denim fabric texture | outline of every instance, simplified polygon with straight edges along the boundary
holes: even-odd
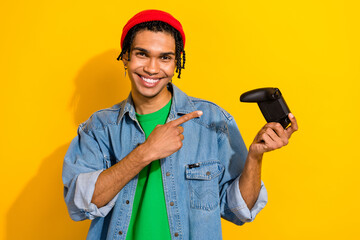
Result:
[[[220,217],[239,225],[253,221],[256,215],[267,204],[267,192],[262,181],[259,196],[254,206],[250,211],[242,198],[239,188],[239,178],[243,169],[247,155],[247,150],[234,119],[230,114],[212,102],[188,96],[173,84],[168,84],[173,97],[168,121],[174,120],[185,114],[198,110],[203,111],[203,115],[182,124],[184,131],[183,147],[172,155],[160,160],[168,218],[172,239],[218,240],[222,238],[221,224]],[[65,156],[62,175],[64,186],[64,197],[71,218],[76,221],[87,219],[92,220],[87,239],[93,240],[104,239],[125,239],[132,211],[132,204],[137,184],[138,176],[133,178],[106,206],[99,208],[91,202],[97,178],[101,172],[120,161],[140,144],[145,141],[145,135],[136,119],[134,105],[130,94],[128,98],[110,108],[98,111],[78,127],[78,135],[73,139]]]

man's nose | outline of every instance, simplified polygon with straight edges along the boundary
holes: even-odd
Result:
[[[144,70],[147,74],[152,75],[156,74],[160,71],[160,67],[158,61],[156,59],[152,58],[151,57],[144,67]]]

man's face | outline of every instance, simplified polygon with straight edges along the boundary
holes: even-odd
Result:
[[[167,84],[173,77],[176,64],[175,57],[175,40],[173,36],[166,32],[154,32],[147,30],[141,30],[135,35],[130,54],[130,61],[127,61],[127,56],[123,56],[123,62],[127,67],[132,86],[132,92],[133,98],[160,98],[166,94],[168,94],[166,86]]]

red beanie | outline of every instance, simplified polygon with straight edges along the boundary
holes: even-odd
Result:
[[[126,36],[129,30],[136,25],[144,22],[155,21],[161,21],[167,23],[173,27],[180,32],[181,36],[182,36],[183,46],[185,46],[185,34],[182,27],[181,23],[171,15],[168,13],[163,11],[157,10],[145,10],[138,13],[131,18],[126,24],[123,29],[122,35],[121,38],[121,46],[123,49],[123,43]]]

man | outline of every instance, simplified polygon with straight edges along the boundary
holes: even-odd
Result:
[[[122,51],[119,57],[123,62],[131,82],[131,93],[127,99],[111,108],[98,111],[91,116],[89,120],[79,126],[78,135],[72,142],[65,157],[63,170],[64,194],[70,215],[73,220],[93,219],[87,239],[222,239],[220,216],[238,225],[252,221],[267,202],[267,192],[261,180],[261,166],[263,153],[279,148],[287,144],[292,133],[298,129],[295,118],[290,114],[291,126],[284,130],[279,123],[268,123],[259,131],[248,152],[233,117],[228,113],[213,103],[188,96],[171,83],[175,70],[180,75],[185,63],[185,35],[180,22],[168,13],[156,10],[146,10],[135,15],[124,27],[121,40]]]

